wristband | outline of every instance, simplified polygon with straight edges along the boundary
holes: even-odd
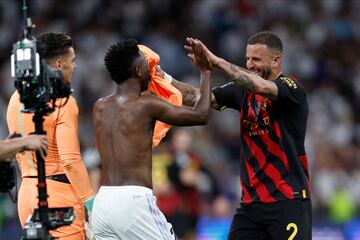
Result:
[[[165,72],[164,73],[164,79],[170,83],[171,85],[172,81],[172,76],[168,74]]]
[[[92,212],[93,204],[95,197],[94,195],[93,197],[91,197],[85,201],[84,202],[85,208],[86,206],[87,211],[91,213]]]

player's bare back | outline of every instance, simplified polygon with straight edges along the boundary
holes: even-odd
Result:
[[[154,121],[144,110],[144,101],[141,96],[122,96],[115,94],[97,101],[94,110],[94,121],[96,128],[96,133],[98,140],[98,149],[102,157],[102,170],[108,174],[102,177],[102,185],[114,186],[131,185],[139,185],[152,188],[151,166],[152,145],[151,145]]]

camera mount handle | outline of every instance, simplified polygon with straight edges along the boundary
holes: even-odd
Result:
[[[31,36],[32,28],[33,30],[34,26],[32,23],[31,18],[28,18],[28,16],[27,12],[28,8],[26,2],[26,0],[23,0],[23,4],[22,8],[23,14],[24,29],[24,38],[29,39]]]
[[[37,149],[36,154],[37,161],[38,183],[37,187],[38,189],[38,197],[39,199],[38,203],[40,222],[47,223],[48,223],[48,216],[47,211],[48,207],[48,203],[47,199],[48,197],[47,193],[46,180],[45,163],[39,151]],[[41,113],[35,112],[35,113],[33,117],[33,121],[35,124],[35,134],[46,134],[46,133],[43,129],[44,115]]]

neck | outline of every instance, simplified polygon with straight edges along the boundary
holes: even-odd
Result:
[[[272,74],[272,76],[268,79],[272,81],[277,79],[282,73],[282,71],[278,71],[278,72]]]
[[[117,95],[130,96],[140,96],[141,92],[140,84],[139,84],[138,80],[133,78],[126,79],[123,83],[119,84],[116,85],[116,90],[115,94]]]

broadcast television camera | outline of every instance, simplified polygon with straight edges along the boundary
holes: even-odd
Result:
[[[41,59],[41,52],[45,46],[40,45],[32,35],[31,37],[31,31],[34,26],[33,26],[30,18],[25,19],[24,38],[13,45],[13,53],[11,56],[11,75],[15,81],[15,86],[20,95],[20,100],[24,105],[23,112],[38,112],[45,115],[54,111],[55,107],[55,102],[57,98],[69,97],[71,93],[71,88],[69,83],[64,83],[62,74],[60,70],[53,68],[46,63],[44,59]]]
[[[72,91],[69,83],[64,83],[63,76],[60,70],[50,67],[42,57],[42,52],[46,46],[40,44],[30,33],[34,27],[30,18],[27,18],[27,11],[26,0],[23,0],[24,30],[23,38],[17,42],[13,44],[13,52],[11,56],[11,74],[15,84],[15,87],[20,96],[20,101],[23,105],[22,112],[29,113],[34,113],[33,119],[35,126],[35,134],[44,134],[43,126],[44,116],[49,114],[55,110],[56,104],[56,99],[61,98],[66,98],[65,105]],[[37,162],[38,194],[38,207],[29,218],[24,227],[24,235],[22,239],[34,239],[45,240],[54,239],[49,233],[50,230],[66,225],[70,225],[74,219],[74,211],[72,207],[64,208],[48,208],[45,169],[45,164],[38,150],[36,153]]]

